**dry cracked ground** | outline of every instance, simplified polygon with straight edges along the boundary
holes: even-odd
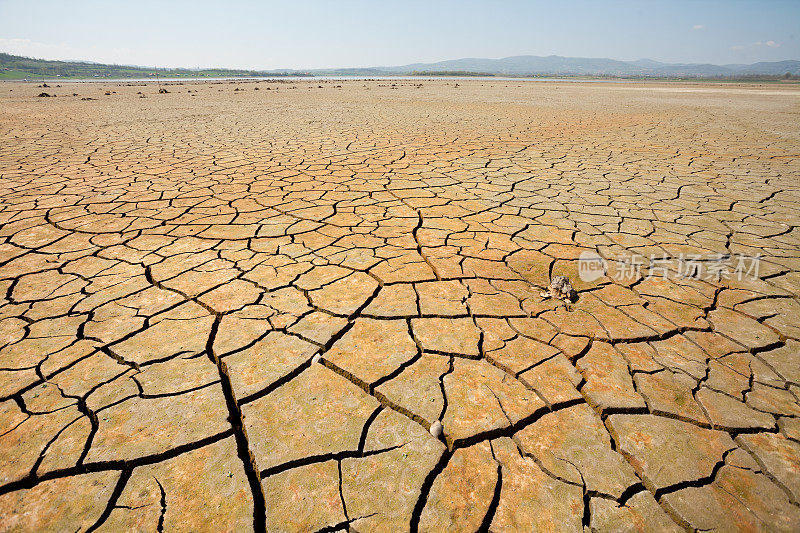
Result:
[[[442,80],[170,84],[165,95],[153,84],[82,83],[47,88],[17,83],[0,84],[0,530],[535,531],[796,531],[800,530],[800,92],[797,86],[614,84]],[[711,277],[683,271],[682,257],[762,256],[757,273]],[[607,274],[591,282],[580,281],[577,257],[589,250],[609,260]],[[554,275],[568,275],[579,292],[574,304],[541,296]],[[641,269],[626,270],[624,257],[647,257]]]

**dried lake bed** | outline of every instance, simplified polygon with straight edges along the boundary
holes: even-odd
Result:
[[[166,530],[543,531],[796,530],[800,517],[800,90],[795,84],[575,83],[555,81],[382,79],[182,82],[156,83],[0,83],[0,481],[0,530]],[[567,276],[577,294],[566,301],[546,292],[554,276]]]

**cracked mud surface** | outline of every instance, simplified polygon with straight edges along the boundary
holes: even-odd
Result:
[[[800,509],[800,90],[781,86],[583,84],[443,80],[185,84],[159,95],[154,85],[69,84],[53,89],[58,98],[38,99],[36,85],[0,84],[0,521],[1,530],[143,530],[564,531],[797,530]],[[630,278],[614,276],[614,260],[635,254],[675,259],[684,254],[762,254],[758,277],[712,279],[649,275],[651,264]],[[592,282],[580,281],[577,258],[591,250],[612,262],[608,274]],[[579,294],[574,304],[540,296],[555,275],[568,275]]]

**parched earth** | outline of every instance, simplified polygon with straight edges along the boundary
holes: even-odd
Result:
[[[164,95],[153,85],[0,83],[0,530],[516,531],[630,531],[731,530],[799,531],[800,515],[800,88],[787,86],[486,81],[205,82],[168,85]],[[555,275],[568,275],[579,294],[573,303],[542,295]],[[585,252],[600,254],[607,271],[583,281],[578,258]]]

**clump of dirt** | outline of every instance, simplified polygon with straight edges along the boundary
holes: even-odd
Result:
[[[53,96],[45,92],[43,92],[39,94],[38,97],[50,97]]]
[[[564,276],[556,276],[552,278],[549,288],[549,292],[544,292],[540,295],[544,298],[553,298],[563,300],[567,302],[574,302],[577,298],[577,294],[568,277]]]

